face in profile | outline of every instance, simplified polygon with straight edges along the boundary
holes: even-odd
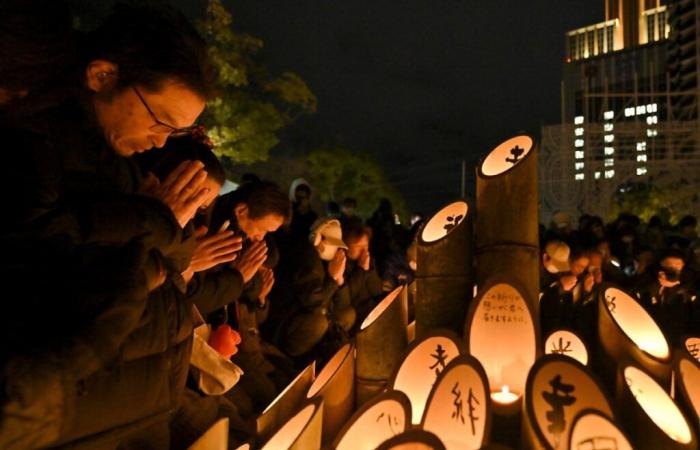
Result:
[[[259,241],[263,240],[266,234],[276,231],[283,223],[285,219],[281,216],[273,213],[264,215],[260,217],[251,217],[249,207],[245,204],[239,204],[234,208],[234,212],[239,228],[245,235],[249,239],[253,241]]]
[[[87,86],[94,93],[92,99],[95,115],[107,142],[119,155],[127,157],[150,150],[154,147],[163,147],[167,139],[175,130],[191,126],[202,112],[206,101],[185,85],[173,79],[165,80],[157,91],[153,91],[141,86],[118,86],[118,71],[116,66],[106,61],[93,61],[87,67]]]

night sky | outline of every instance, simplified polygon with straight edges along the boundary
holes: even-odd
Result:
[[[290,70],[299,73],[319,99],[318,114],[297,124],[295,133],[325,136],[337,144],[372,153],[404,195],[410,209],[432,214],[441,204],[460,196],[461,159],[467,160],[468,192],[473,193],[475,163],[494,145],[520,130],[539,137],[541,124],[558,123],[560,111],[559,94],[566,31],[603,20],[603,1],[545,0],[514,1],[402,0],[351,1],[347,0],[225,0],[234,15],[234,27],[260,38],[266,43],[261,57],[273,71]]]

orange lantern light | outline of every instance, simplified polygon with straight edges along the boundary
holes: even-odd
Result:
[[[680,354],[676,357],[675,372],[675,394],[675,398],[680,407],[682,408],[693,425],[697,436],[700,432],[700,363],[688,356]]]
[[[401,391],[390,391],[378,395],[366,403],[354,413],[335,438],[332,448],[336,450],[372,450],[388,439],[403,432],[411,426],[411,408],[410,401]]]
[[[634,450],[627,437],[618,427],[610,417],[594,409],[584,409],[574,418],[568,448],[571,450],[591,450],[604,449],[627,450]]]
[[[438,436],[448,450],[471,449],[480,449],[487,442],[491,423],[491,403],[488,398],[490,394],[487,377],[479,361],[469,355],[460,355],[452,360],[437,378],[429,397],[422,421],[421,428]]]
[[[309,401],[266,442],[261,450],[317,450],[321,448],[323,412],[323,400],[318,397]]]
[[[593,409],[613,418],[612,406],[601,385],[593,373],[577,360],[562,355],[550,354],[539,359],[532,368],[528,377],[524,403],[523,438],[529,448],[536,449],[557,450],[567,448],[575,417],[583,410]]]
[[[472,213],[467,202],[462,200],[447,205],[429,219],[417,236],[417,265],[415,273],[416,293],[415,304],[416,334],[419,338],[431,330],[443,328],[459,333],[465,317],[467,306],[472,294],[473,278],[472,241]]]
[[[354,370],[355,366],[354,355],[354,347],[350,344],[346,344],[331,358],[321,371],[310,387],[306,398],[318,397],[324,399],[323,424],[323,443],[327,444],[334,438],[342,426],[350,416],[354,408]]]
[[[689,355],[693,357],[696,361],[700,362],[700,337],[696,336],[688,336],[684,338],[684,344],[685,348]]]
[[[544,349],[544,354],[559,354],[571,357],[575,359],[584,365],[588,364],[589,355],[588,350],[584,342],[577,334],[570,330],[564,329],[554,330],[545,340]]]
[[[306,393],[314,380],[315,372],[315,363],[312,363],[299,373],[295,379],[270,403],[257,419],[256,424],[256,432],[259,439],[264,441],[268,439],[285,423],[286,423],[299,408],[306,398]]]
[[[621,415],[635,447],[639,449],[682,449],[693,450],[697,449],[697,443],[695,435],[686,418],[677,405],[660,384],[648,373],[637,366],[630,364],[622,364],[618,373],[618,393]]]
[[[445,450],[445,447],[439,438],[432,433],[423,430],[416,429],[412,430],[409,430],[386,441],[379,446],[376,450]]]
[[[429,334],[422,339],[412,343],[407,350],[406,355],[388,383],[390,388],[404,393],[410,399],[412,414],[412,423],[416,425],[420,423],[430,393],[433,385],[438,376],[452,360],[460,354],[460,348],[459,339],[455,334],[445,330],[441,332],[434,332]]]
[[[655,321],[635,299],[620,289],[611,285],[605,285],[599,300],[598,329],[601,346],[607,355],[609,359],[600,365],[599,372],[611,386],[615,377],[610,371],[620,361],[631,360],[644,367],[646,371],[653,375],[656,380],[666,386],[670,383],[672,360],[668,341]],[[607,368],[609,373],[604,373]]]
[[[363,322],[356,336],[356,403],[358,407],[372,397],[386,388],[388,380],[398,365],[408,344],[407,327],[407,292],[405,287],[401,286],[393,290],[374,308]]]

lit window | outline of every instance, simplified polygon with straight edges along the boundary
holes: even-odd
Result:
[[[575,134],[576,136],[580,136],[583,135],[584,131],[584,128],[582,127],[577,127],[579,128],[575,128]]]
[[[577,125],[585,123],[584,122],[584,117],[582,116],[576,116],[574,119],[574,123]]]
[[[604,175],[605,179],[609,179],[614,177],[615,173],[616,172],[612,169],[610,170],[606,170],[604,173]]]
[[[606,134],[604,137],[604,141],[608,143],[614,141],[614,135],[612,134]]]
[[[575,168],[578,172],[578,170],[582,170],[584,167],[584,163],[582,162],[576,162],[575,164]]]
[[[637,155],[637,162],[647,162],[647,155],[645,154],[639,154],[641,155]]]
[[[598,171],[597,170],[594,174],[594,178],[597,180],[598,179],[600,179],[601,175],[602,174]]]
[[[637,151],[645,151],[646,149],[646,142],[644,141],[642,142],[637,142],[636,147]]]
[[[640,167],[636,169],[636,173],[639,177],[639,175],[643,175],[647,173],[647,171],[646,167]]]
[[[635,109],[634,107],[630,107],[625,109],[625,116],[628,117],[633,116],[635,113]]]
[[[645,105],[641,105],[636,107],[636,114],[638,115],[642,115],[646,113],[646,107]]]
[[[651,103],[653,104],[648,104],[646,105],[646,109],[648,113],[653,113],[657,112],[657,104],[655,103]]]
[[[647,136],[650,137],[654,137],[658,135],[658,131],[655,129],[647,129]]]
[[[582,139],[576,139],[574,143],[575,147],[583,147],[584,144],[584,140]]]
[[[584,157],[584,152],[582,151],[575,151],[575,159],[583,159]]]
[[[609,132],[613,130],[614,126],[612,123],[605,123],[604,126],[604,131]]]
[[[614,118],[614,111],[610,111],[612,110],[604,112],[604,119],[606,120],[610,120]]]
[[[604,147],[604,154],[607,156],[613,155],[614,153],[614,147]]]
[[[576,174],[575,175],[575,180],[583,180],[584,178],[584,174],[582,173],[578,173]]]
[[[604,161],[604,165],[605,167],[609,167],[614,165],[614,159],[612,158],[606,158]]]
[[[646,119],[647,124],[651,125],[652,124],[657,124],[658,122],[658,117],[655,115],[651,116],[648,116]]]

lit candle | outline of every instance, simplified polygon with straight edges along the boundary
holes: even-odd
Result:
[[[516,394],[510,391],[508,385],[503,385],[501,391],[491,393],[491,397],[494,402],[501,404],[511,404],[515,402],[519,399],[519,395]]]

